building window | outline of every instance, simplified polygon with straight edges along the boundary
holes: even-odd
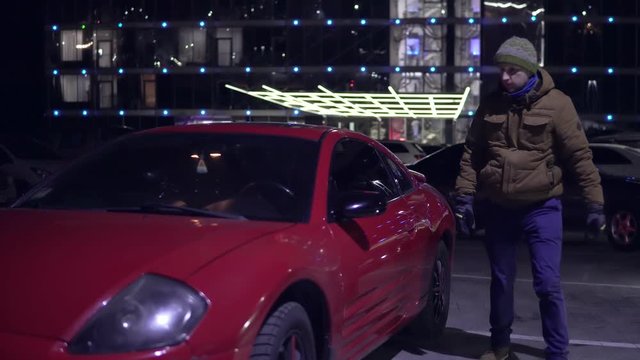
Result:
[[[99,90],[99,106],[101,109],[105,109],[114,108],[115,104],[114,100],[117,93],[117,82],[115,82],[112,76],[102,76],[98,78]]]
[[[83,31],[79,30],[62,30],[61,33],[61,55],[62,61],[81,61],[82,59]]]
[[[217,41],[218,66],[232,66],[232,38],[218,38]]]
[[[150,108],[154,108],[157,106],[156,97],[156,79],[154,74],[144,74],[141,79],[142,83],[142,92],[144,104],[144,107]]]
[[[206,29],[194,29],[188,28],[186,29],[181,29],[179,33],[179,59],[181,62],[186,64],[191,63],[204,63],[206,60]]]
[[[90,80],[89,76],[73,75],[61,75],[60,79],[62,98],[64,102],[89,102]]]
[[[107,68],[112,66],[112,40],[99,40],[98,43],[98,66],[102,68]]]
[[[242,29],[234,28],[218,28],[215,34],[217,58],[215,59],[218,66],[236,66],[243,60],[243,54],[242,50],[243,46],[243,34]]]

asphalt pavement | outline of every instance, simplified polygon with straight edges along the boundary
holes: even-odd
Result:
[[[627,253],[615,250],[602,238],[586,241],[580,232],[565,232],[563,252],[562,279],[568,315],[570,342],[570,360],[640,360],[640,251]],[[428,345],[407,334],[402,334],[393,338],[367,357],[366,360],[432,360],[477,359],[489,346],[489,269],[485,251],[481,239],[458,240],[455,254],[449,320],[443,337],[437,345]],[[532,287],[528,250],[524,243],[520,243],[518,255],[518,274],[515,289],[515,321],[513,327],[512,342],[514,350],[521,360],[544,359],[544,347],[537,298]]]

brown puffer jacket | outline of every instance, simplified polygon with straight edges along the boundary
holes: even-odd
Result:
[[[482,101],[469,130],[461,163],[461,170],[456,182],[456,193],[460,195],[478,195],[505,206],[523,206],[563,194],[563,169],[572,172],[587,203],[604,203],[599,173],[592,161],[592,154],[576,111],[570,98],[555,88],[551,76],[543,69],[538,74],[542,81],[538,86],[517,103],[501,92],[493,93]]]

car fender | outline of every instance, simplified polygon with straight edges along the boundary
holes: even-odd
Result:
[[[259,239],[231,252],[213,262],[190,277],[188,283],[195,288],[200,290],[209,298],[210,306],[206,316],[198,326],[202,328],[189,341],[195,353],[208,354],[222,353],[234,349],[239,360],[248,358],[254,341],[260,328],[271,311],[287,288],[300,281],[308,281],[319,287],[325,296],[329,312],[338,305],[329,299],[340,298],[340,278],[337,266],[340,255],[332,256],[327,248],[332,239],[329,230],[309,232],[307,227],[300,227],[312,236],[305,235],[300,231],[291,230]]]

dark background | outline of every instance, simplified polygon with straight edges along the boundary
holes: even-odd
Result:
[[[23,0],[3,2],[1,12],[3,57],[2,97],[2,115],[0,119],[0,132],[18,131],[33,132],[46,128],[44,119],[46,78],[44,61],[45,27],[45,0]],[[610,66],[633,67],[637,63],[640,38],[636,25],[610,26],[599,26],[593,34],[586,34],[580,25],[554,24],[548,23],[546,65]],[[597,78],[604,90],[595,101],[581,95],[583,84],[577,76],[556,76],[556,85],[573,97],[578,107],[596,113],[614,112],[622,108],[638,115],[638,99],[633,98],[640,86],[640,80],[633,76],[607,77],[603,74]],[[589,9],[590,14],[623,17],[639,17],[639,0],[574,0],[570,1],[545,1],[546,15],[563,15],[578,14],[584,9]],[[371,14],[373,18],[381,14]]]
[[[2,88],[2,107],[3,111],[0,117],[0,132],[5,133],[11,131],[29,131],[42,125],[44,109],[44,83],[45,79],[44,58],[44,0],[11,0],[3,3],[0,12],[2,27],[1,43],[3,48],[4,70],[1,80]]]

